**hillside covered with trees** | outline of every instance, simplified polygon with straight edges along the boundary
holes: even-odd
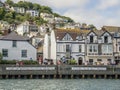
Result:
[[[6,10],[6,8],[2,7],[4,8],[0,8],[0,20],[3,20],[9,22],[11,24],[15,23],[18,24],[27,20],[31,20],[35,21],[38,25],[40,25],[44,23],[47,23],[47,21],[46,21],[42,18],[40,16],[36,17],[31,17],[28,13],[24,13],[24,14],[13,12],[15,11]],[[11,0],[6,0],[5,2],[5,6],[6,4],[10,6],[8,7],[22,7],[26,9],[24,10],[31,10],[29,9],[34,10],[40,11],[39,12],[39,16],[41,12],[42,13],[46,13],[54,15],[54,17],[60,17],[64,19],[67,19],[69,23],[70,22],[74,22],[71,18],[64,16],[62,16],[58,14],[53,12],[51,8],[47,6],[43,6],[39,4],[35,3],[19,1],[18,3],[15,3]]]

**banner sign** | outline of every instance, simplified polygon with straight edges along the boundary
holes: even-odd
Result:
[[[70,69],[75,70],[103,70],[104,71],[108,69],[105,67],[73,67]]]
[[[6,67],[6,70],[55,70],[55,67]]]

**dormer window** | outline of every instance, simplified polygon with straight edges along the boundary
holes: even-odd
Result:
[[[90,43],[93,43],[93,36],[90,36]]]
[[[108,43],[108,36],[104,36],[104,43]]]

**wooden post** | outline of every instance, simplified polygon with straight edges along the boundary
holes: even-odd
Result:
[[[118,79],[118,75],[116,73],[115,75],[115,79]]]
[[[33,77],[33,75],[30,75],[30,79],[34,78]]]
[[[82,79],[86,78],[85,77],[85,75],[82,75]]]
[[[104,76],[104,79],[108,78],[107,77],[106,73]]]
[[[73,79],[73,75],[71,75],[71,79]]]
[[[93,78],[96,79],[96,75],[94,73]]]
[[[42,79],[46,78],[45,77],[45,75],[42,75]]]

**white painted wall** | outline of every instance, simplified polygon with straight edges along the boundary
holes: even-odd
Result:
[[[50,54],[49,56],[50,52],[49,49],[50,51],[49,47],[50,49],[49,43],[50,45],[49,41],[49,37],[48,34],[46,34],[44,39],[43,52],[43,61],[45,58],[48,59],[50,58]]]
[[[50,38],[51,44],[51,60],[52,58],[55,65],[56,63],[56,58],[57,60],[56,54],[56,50],[57,52],[56,47],[56,39],[54,29],[51,33],[51,40]]]
[[[0,40],[0,51],[2,54],[2,49],[8,49],[8,57],[3,57],[4,60],[30,60],[31,57],[33,61],[34,60],[38,60],[36,59],[37,55],[37,51],[36,50],[29,42],[25,41],[17,41],[17,47],[12,47],[12,41],[9,41],[5,40],[7,41]],[[21,57],[21,50],[27,50],[27,57],[25,58]]]

